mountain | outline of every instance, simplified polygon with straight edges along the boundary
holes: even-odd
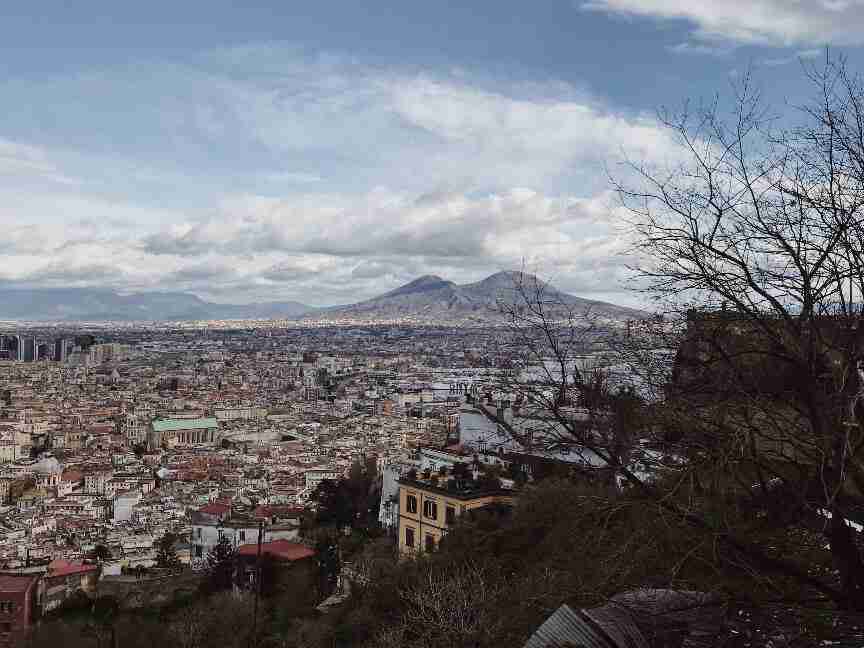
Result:
[[[58,288],[54,289],[0,289],[0,320],[59,321],[125,321],[237,319],[291,319],[314,309],[298,302],[272,302],[241,305],[210,303],[190,293],[172,292],[158,292],[136,293],[124,295],[110,290],[82,288]]]
[[[614,319],[640,318],[645,316],[644,312],[604,302],[580,298],[563,292],[529,274],[511,271],[504,271],[492,275],[478,282],[460,285],[433,275],[427,275],[379,296],[353,304],[322,309],[302,315],[303,320],[330,320],[373,321],[407,319],[453,324],[460,323],[478,323],[500,321],[505,319],[500,310],[500,304],[517,304],[525,299],[520,296],[520,287],[529,298],[539,290],[543,300],[551,305],[548,312],[554,316],[574,312],[589,312],[596,316]]]
[[[504,320],[499,304],[516,304],[521,301],[518,289],[520,285],[530,294],[539,289],[545,302],[552,304],[546,311],[554,317],[569,310],[576,312],[590,311],[593,315],[614,319],[642,318],[645,312],[566,294],[528,274],[507,271],[494,274],[478,282],[460,285],[434,275],[422,276],[402,286],[374,298],[348,305],[317,308],[291,301],[242,304],[219,304],[208,302],[190,293],[174,292],[155,292],[124,294],[104,289],[74,288],[39,289],[0,289],[0,320],[59,321],[164,321],[242,319],[300,319],[306,321],[338,321],[371,322],[400,319],[447,324],[482,324]]]
[[[456,286],[453,282],[447,281],[435,275],[424,275],[394,290],[384,294],[379,298],[390,298],[450,288]]]

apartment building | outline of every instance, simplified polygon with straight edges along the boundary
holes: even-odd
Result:
[[[405,477],[399,480],[399,553],[401,557],[410,557],[422,552],[433,552],[449,529],[464,512],[496,504],[512,505],[516,494],[511,490],[493,487],[471,480],[461,483],[451,480],[445,484],[433,478],[426,479]]]

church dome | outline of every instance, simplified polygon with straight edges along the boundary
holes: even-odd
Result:
[[[62,471],[62,467],[55,457],[51,456],[41,459],[34,467],[34,471],[38,474],[53,474]]]

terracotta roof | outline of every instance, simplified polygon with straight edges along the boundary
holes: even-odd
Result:
[[[275,516],[282,517],[298,517],[304,512],[303,508],[284,505],[270,505],[266,506],[262,505],[256,508],[253,515],[257,518],[266,518]]]
[[[72,575],[72,574],[89,572],[98,570],[96,565],[79,563],[75,564],[59,559],[55,559],[49,563],[47,576],[50,577]]]
[[[273,516],[272,510],[266,506],[260,505],[254,510],[253,515],[256,518],[267,518]]]
[[[278,560],[293,562],[314,556],[317,552],[305,546],[285,540],[278,540],[267,543],[262,543],[262,555],[267,554]],[[257,557],[257,544],[245,544],[238,547],[238,554],[247,557]]]
[[[231,511],[231,506],[228,504],[213,502],[202,507],[199,512],[207,514],[215,515],[227,513]]]
[[[33,584],[35,584],[39,577],[38,575],[14,575],[2,574],[0,577],[0,593],[25,592],[31,588]]]

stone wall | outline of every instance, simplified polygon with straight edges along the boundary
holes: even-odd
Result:
[[[142,578],[138,578],[133,575],[107,576],[98,582],[96,596],[110,596],[117,600],[121,610],[130,610],[148,607],[159,607],[171,604],[195,594],[204,577],[200,572],[184,571],[178,574],[162,576],[146,576]]]

